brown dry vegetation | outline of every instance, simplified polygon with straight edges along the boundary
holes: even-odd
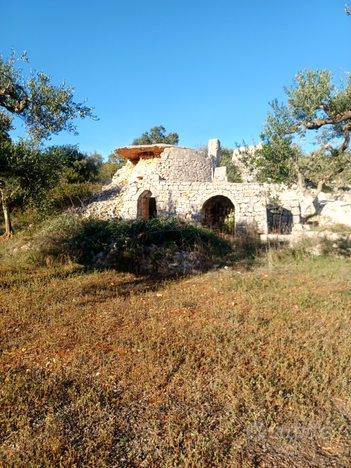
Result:
[[[351,260],[320,257],[299,262],[273,259],[274,266],[248,271],[235,267],[170,281],[156,281],[113,272],[84,273],[74,267],[24,268],[20,272],[9,268],[0,268],[0,349],[1,406],[0,415],[0,467],[288,467],[351,466],[351,393],[350,343],[351,339]]]

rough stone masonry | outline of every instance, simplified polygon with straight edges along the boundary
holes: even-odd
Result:
[[[235,232],[244,231],[253,226],[258,233],[267,234],[273,221],[267,215],[267,184],[260,184],[255,182],[231,183],[227,181],[226,167],[219,167],[220,143],[218,139],[209,140],[208,153],[184,147],[161,144],[122,147],[116,149],[115,153],[127,159],[127,164],[115,174],[110,185],[106,186],[87,201],[87,205],[79,210],[82,214],[106,219],[114,217],[129,219],[147,219],[152,216],[175,217],[186,220],[199,222],[212,228],[220,228],[229,217],[235,218]],[[298,197],[294,191],[286,190],[282,195],[283,205],[278,215],[281,231],[300,223],[300,205]]]

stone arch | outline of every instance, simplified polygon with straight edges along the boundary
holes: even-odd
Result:
[[[235,204],[227,194],[218,193],[220,194],[215,194],[209,197],[202,203],[201,212],[201,224],[202,224],[212,229],[218,230],[222,232],[227,230],[230,233],[234,235],[235,231]]]
[[[157,200],[158,196],[157,192],[153,191],[149,189],[144,189],[140,194],[138,198],[137,207],[137,218],[140,219],[147,220],[152,217],[157,217]]]
[[[231,192],[228,190],[221,189],[221,188],[213,190],[212,186],[211,189],[212,190],[208,190],[202,193],[206,196],[203,196],[199,201],[198,206],[202,208],[205,203],[211,198],[215,196],[223,196],[227,198],[231,201],[234,206],[235,211],[238,215],[240,212],[240,206],[237,199],[233,197]]]

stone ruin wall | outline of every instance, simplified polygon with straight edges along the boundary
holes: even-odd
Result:
[[[268,233],[267,202],[265,194],[268,188],[272,191],[272,186],[252,182],[240,183],[230,183],[226,181],[225,167],[219,168],[220,145],[218,140],[210,140],[208,154],[187,148],[167,145],[154,145],[138,149],[139,153],[134,157],[132,152],[134,147],[125,147],[131,156],[126,165],[116,173],[110,185],[105,187],[88,200],[86,206],[77,210],[85,216],[92,216],[107,219],[113,217],[121,217],[127,219],[133,219],[142,215],[140,211],[140,200],[144,197],[152,197],[156,199],[157,212],[158,216],[171,217],[176,216],[182,219],[201,222],[203,217],[203,208],[205,204],[211,197],[222,196],[227,197],[232,203],[235,209],[235,223],[237,232],[253,223],[261,234]],[[298,198],[294,192],[284,191],[284,211],[281,221],[286,222],[288,216],[292,223],[296,224],[300,223],[300,207]]]
[[[166,148],[160,158],[160,163],[155,169],[155,173],[159,175],[161,179],[169,181],[182,181],[205,182],[211,182],[213,171],[213,162],[211,156],[208,156],[203,152],[180,147],[176,147],[172,148]]]
[[[317,222],[319,226],[328,226],[340,224],[347,226],[351,226],[351,194],[342,191],[333,193],[325,193],[321,192],[307,211],[306,215],[315,215],[312,221]],[[263,184],[266,186],[267,202],[268,203],[269,198],[277,198],[282,209],[280,213],[275,215],[268,211],[268,217],[267,221],[270,229],[275,223],[276,218],[280,218],[281,223],[286,225],[288,231],[293,225],[301,229],[300,206],[304,200],[303,195],[297,184],[289,188],[281,184]],[[260,149],[263,144],[262,142],[258,145],[239,148],[234,151],[232,161],[240,171],[243,182],[251,183],[256,182],[256,172],[254,169],[244,165],[242,159],[244,155],[252,153],[256,148]],[[283,227],[281,234],[283,234],[284,229]]]
[[[132,153],[125,166],[116,173],[110,185],[106,186],[86,202],[86,206],[76,209],[84,216],[92,216],[105,219],[116,217],[131,219],[145,216],[145,210],[141,209],[141,203],[146,197],[155,198],[158,216],[171,217],[175,216],[190,221],[204,222],[205,205],[210,198],[223,196],[230,200],[235,209],[235,228],[237,232],[244,230],[250,225],[255,225],[259,233],[264,234],[272,232],[279,234],[289,234],[294,228],[301,229],[300,205],[303,198],[297,186],[289,188],[276,184],[261,184],[255,181],[255,173],[240,162],[240,151],[236,150],[233,155],[233,162],[241,168],[243,183],[227,183],[226,167],[219,167],[220,145],[218,140],[210,140],[208,154],[187,148],[168,145],[150,145],[143,147],[126,147],[121,149]],[[351,200],[340,200],[330,199],[322,193],[315,203],[321,225],[340,223],[351,225]],[[277,211],[270,209],[269,200],[275,197],[279,198],[279,206]],[[134,158],[133,151],[138,151]],[[248,149],[253,151],[254,147]]]
[[[207,200],[219,195],[229,198],[235,208],[235,219],[237,231],[242,230],[248,225],[257,224],[258,232],[267,233],[267,220],[265,199],[256,194],[260,188],[258,184],[238,184],[226,183],[222,184],[190,182],[171,182],[153,179],[135,182],[114,189],[109,186],[93,196],[86,208],[80,208],[79,211],[86,216],[93,216],[105,219],[119,216],[126,219],[133,219],[138,217],[138,201],[144,194],[149,192],[156,200],[158,216],[171,217],[175,216],[185,220],[201,222],[201,210]]]

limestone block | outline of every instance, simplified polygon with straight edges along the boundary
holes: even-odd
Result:
[[[218,139],[211,139],[213,140],[209,140],[208,147],[208,154],[212,161],[212,165],[213,175],[214,173],[214,169],[219,166],[220,154],[220,143]]]
[[[128,209],[132,209],[136,207],[136,205],[135,201],[126,201],[124,204],[124,208],[128,210]]]
[[[226,166],[222,166],[224,167],[216,167],[214,171],[214,182],[227,182],[227,170]]]
[[[295,224],[299,224],[300,222],[300,216],[298,215],[294,215],[293,218],[293,223]]]

